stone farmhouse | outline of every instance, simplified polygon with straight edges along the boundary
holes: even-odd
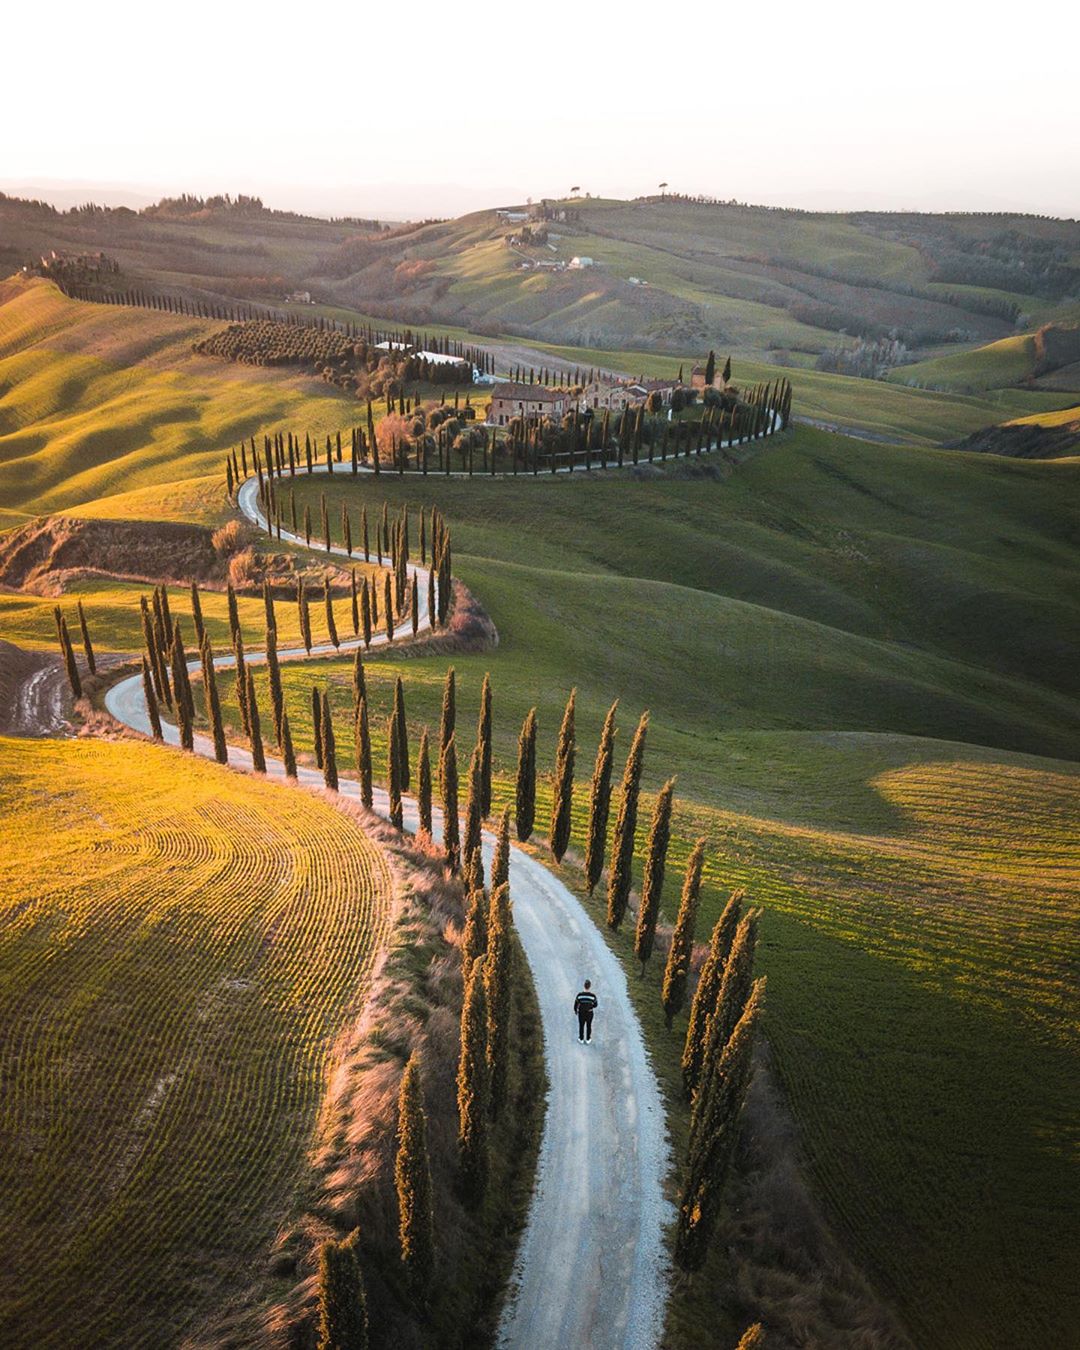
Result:
[[[502,382],[492,385],[491,400],[488,416],[488,425],[506,426],[516,417],[545,417],[555,420],[561,419],[568,410],[570,399],[567,391],[534,384]]]

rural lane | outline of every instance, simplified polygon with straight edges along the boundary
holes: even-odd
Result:
[[[668,1276],[662,1229],[674,1216],[662,1186],[671,1162],[662,1099],[628,993],[625,974],[594,923],[571,891],[537,859],[516,846],[511,850],[510,885],[516,927],[531,969],[541,1012],[549,1091],[534,1193],[498,1335],[500,1347],[533,1350],[583,1343],[595,1350],[649,1350],[661,1340]],[[151,733],[140,675],[109,688],[105,706],[118,720],[140,732]],[[578,1044],[572,1000],[585,978],[591,979],[600,1000],[592,1045]],[[257,502],[258,481],[248,478],[237,493],[242,513],[265,530],[269,526]],[[230,744],[229,763],[251,772],[251,752]],[[425,570],[409,565],[420,574],[421,630],[429,627]],[[322,773],[301,767],[300,782],[321,788]],[[195,737],[195,752],[212,758],[213,742],[202,735]],[[267,756],[267,776],[284,779],[283,763]],[[417,829],[415,801],[405,803],[405,828]],[[280,663],[308,659],[305,650],[279,651]],[[358,801],[358,783],[342,778],[340,792]],[[489,873],[495,837],[485,831],[484,849]],[[388,814],[386,794],[376,789],[375,810]],[[177,728],[162,722],[166,741],[178,744]],[[215,668],[232,667],[232,655],[215,659]],[[334,654],[334,647],[314,647],[312,655]],[[360,644],[354,639],[341,642],[343,654]],[[260,664],[263,653],[246,654],[248,664]],[[303,541],[282,530],[282,538],[303,546]],[[441,836],[441,813],[435,812],[434,829]],[[385,644],[384,633],[372,645]]]

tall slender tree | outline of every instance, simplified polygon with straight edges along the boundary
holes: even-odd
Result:
[[[670,778],[656,798],[647,845],[639,910],[635,934],[635,955],[642,965],[642,975],[652,953],[664,879],[667,851],[670,839],[670,827],[675,780]]]
[[[142,675],[144,696],[147,707],[147,712],[153,738],[159,741],[163,740],[163,734],[158,705],[148,662],[145,656],[142,656]]]
[[[700,972],[691,1007],[681,1064],[685,1097],[689,1101],[698,1085],[708,1023],[717,1005],[726,964],[742,915],[743,891],[735,890],[731,895],[712,932],[708,954]]]
[[[313,733],[313,743],[317,768],[322,769],[324,765],[322,719],[322,700],[321,693],[316,686],[312,686],[311,693],[311,710]]]
[[[298,775],[287,711],[283,710],[281,724],[281,746],[284,769],[287,778],[296,780]]]
[[[432,780],[428,732],[426,726],[421,733],[418,761],[418,783],[417,796],[420,833],[430,838],[432,834]]]
[[[322,1243],[319,1252],[318,1281],[319,1316],[319,1333],[318,1350],[368,1350],[368,1323],[365,1292],[358,1251],[359,1229],[342,1241],[329,1240]]]
[[[238,636],[234,641],[235,694],[240,715],[242,728],[246,736],[249,734],[249,721],[247,701],[247,673],[242,638]]]
[[[331,582],[328,574],[324,583],[324,599],[327,629],[330,640],[335,649],[340,648],[340,641],[336,625],[333,603]]]
[[[359,708],[360,700],[367,697],[366,680],[361,650],[358,646],[355,652],[353,666],[352,679],[354,714]]]
[[[82,686],[75,656],[66,622],[60,611],[56,606],[56,618],[61,650],[69,683],[73,697],[79,700],[82,696]]]
[[[510,965],[511,957],[511,910],[508,884],[504,882],[496,886],[493,881],[487,921],[487,951],[484,960],[484,977],[487,989],[487,1056],[491,1093],[490,1107],[492,1116],[496,1116],[506,1096],[509,1054],[509,1031],[511,1012],[512,986]]]
[[[211,645],[208,637],[205,637],[201,650],[202,668],[207,719],[210,725],[214,744],[215,759],[222,764],[227,763],[227,750],[222,719]]]
[[[356,764],[359,780],[361,801],[364,807],[370,810],[373,804],[373,767],[366,695],[361,697],[356,713],[355,724],[355,740]]]
[[[550,833],[551,850],[557,862],[561,862],[569,842],[572,820],[574,762],[575,758],[575,715],[576,689],[571,691],[564,713],[557,745]]]
[[[675,1015],[681,1011],[685,1004],[694,940],[704,859],[705,838],[701,837],[696,842],[689,858],[685,872],[680,904],[665,967],[661,997],[667,1029],[671,1029]]]
[[[440,780],[444,819],[444,849],[450,871],[456,872],[460,864],[460,834],[458,812],[458,777],[456,755],[455,737],[452,733],[440,755]]]
[[[336,760],[336,749],[330,705],[327,693],[323,691],[321,699],[321,723],[324,784],[331,791],[338,791],[339,781]]]
[[[510,854],[510,809],[508,805],[503,811],[500,819],[492,865],[491,886],[495,888],[509,882]]]
[[[624,770],[619,808],[612,843],[612,862],[609,874],[607,900],[607,924],[613,930],[619,927],[625,915],[632,883],[632,867],[636,830],[638,804],[643,766],[649,714],[643,712],[633,739]]]
[[[399,1090],[397,1147],[395,1163],[395,1187],[398,1201],[400,1254],[412,1295],[420,1304],[426,1304],[435,1272],[435,1254],[431,1172],[427,1141],[427,1124],[423,1101],[419,1055],[414,1051],[405,1069]]]
[[[441,710],[439,747],[440,756],[455,733],[456,723],[456,680],[455,669],[452,665],[447,670],[445,677]]]
[[[472,963],[485,954],[487,949],[487,932],[488,898],[482,886],[469,885],[466,912],[466,922],[462,942],[462,965],[465,970],[471,969]]]
[[[487,818],[491,811],[492,779],[492,695],[490,673],[485,673],[482,687],[477,732],[477,740],[481,751],[480,774],[480,813],[483,818]]]
[[[384,575],[384,619],[387,642],[392,644],[395,634],[395,628],[392,591],[391,574],[388,570]]]
[[[198,585],[192,580],[191,587],[191,611],[197,645],[201,645],[205,630]]]
[[[615,721],[618,704],[618,699],[611,706],[605,719],[596,756],[592,781],[585,864],[586,882],[590,896],[595,889],[603,870],[610,810],[612,768],[614,747]]]
[[[174,688],[176,692],[176,710],[181,747],[189,751],[193,749],[194,724],[195,714],[194,699],[187,667],[187,657],[184,645],[180,621],[176,620],[173,630],[171,648],[171,662]]]
[[[481,783],[482,765],[482,748],[478,740],[472,753],[468,774],[465,813],[465,827],[463,841],[463,856],[467,859],[471,858],[473,851],[480,848],[482,827],[481,810],[482,787]]]
[[[399,674],[395,682],[393,715],[397,730],[400,756],[400,784],[403,792],[409,789],[411,781],[409,759],[410,761],[408,733],[403,682]]]
[[[489,1076],[486,1047],[488,1027],[484,962],[477,959],[465,973],[465,996],[461,1016],[459,1061],[457,1074],[458,1136],[463,1197],[470,1206],[478,1205],[486,1188],[489,1170],[488,1146]]]
[[[281,727],[284,705],[279,663],[277,655],[277,636],[275,628],[268,627],[266,633],[266,660],[271,698],[275,740],[280,749],[282,741]]]
[[[535,821],[536,787],[536,755],[537,711],[534,706],[525,717],[519,737],[515,803],[515,827],[518,840],[525,843],[531,836]]]
[[[255,772],[266,773],[266,766],[255,687],[252,673],[249,668],[246,675],[247,687],[248,732],[251,747],[253,768]]]
[[[685,1176],[679,1205],[675,1242],[675,1260],[683,1270],[692,1271],[702,1268],[719,1215],[724,1187],[737,1140],[739,1120],[751,1071],[753,1042],[764,996],[764,979],[753,983],[741,1016],[723,1046],[715,1042],[709,1045],[717,1057],[694,1104]]]
[[[371,646],[373,626],[370,593],[368,585],[364,580],[361,591],[361,628],[365,649]]]
[[[400,831],[403,827],[403,814],[401,768],[402,752],[400,742],[400,733],[396,719],[392,715],[387,724],[387,771],[389,802],[389,818],[392,825]]]
[[[77,603],[77,610],[87,667],[90,675],[96,675],[96,664],[94,652],[89,634],[87,622],[82,602],[80,599]]]

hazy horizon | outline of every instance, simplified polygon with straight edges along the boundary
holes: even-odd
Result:
[[[455,214],[532,197],[563,196],[576,184],[596,196],[633,197],[667,182],[673,191],[813,209],[1003,210],[1080,217],[1080,115],[1070,71],[1080,20],[1064,18],[1052,29],[1009,21],[1007,42],[995,9],[978,14],[917,0],[897,16],[841,0],[813,8],[778,4],[761,32],[745,25],[730,35],[722,23],[645,24],[635,11],[615,23],[597,11],[555,0],[538,16],[479,3],[463,18],[453,7],[420,6],[403,35],[394,9],[359,10],[333,0],[307,25],[262,12],[256,25],[247,14],[195,0],[182,23],[124,0],[105,0],[74,42],[50,45],[46,73],[40,61],[10,62],[0,94],[4,125],[17,128],[0,155],[0,185],[150,199],[166,194],[250,193],[284,209],[389,217]],[[526,52],[530,76],[519,78]]]

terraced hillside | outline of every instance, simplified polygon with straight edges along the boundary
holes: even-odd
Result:
[[[176,1344],[265,1270],[270,1243],[302,1173],[326,1079],[328,1049],[349,1011],[358,1005],[386,928],[391,879],[382,854],[345,816],[310,794],[248,780],[148,744],[1,740],[0,803],[7,838],[0,867],[0,1066],[5,1086],[0,1117],[0,1185],[3,1189],[0,1342],[39,1346]]]

